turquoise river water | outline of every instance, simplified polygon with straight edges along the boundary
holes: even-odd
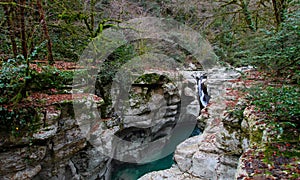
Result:
[[[112,173],[111,180],[136,180],[140,177],[147,173],[154,171],[156,171],[170,168],[174,163],[173,158],[174,152],[163,158],[149,163],[143,164],[125,163],[121,165],[118,166]],[[190,136],[190,137],[201,134],[199,127],[198,129],[197,125]]]

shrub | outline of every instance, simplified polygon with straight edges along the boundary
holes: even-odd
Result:
[[[27,66],[25,63],[18,64],[17,62],[24,62],[23,58],[19,56],[18,58],[17,56],[17,60],[13,59],[9,59],[7,62],[3,62],[2,64],[0,78],[0,94],[1,92],[0,101],[2,103],[7,103],[11,101],[14,97],[19,96],[21,90],[24,88],[25,84],[25,79],[30,79],[30,77],[26,76],[26,72]]]
[[[271,31],[263,30],[264,34],[265,35],[259,36],[248,44],[252,44],[247,51],[242,52],[247,55],[245,57],[243,60],[256,66],[262,69],[266,69],[276,73],[273,74],[279,76],[284,76],[289,79],[290,79],[295,83],[300,84],[300,42],[300,12],[296,10],[296,12],[288,14],[285,20],[278,31],[275,30]]]
[[[33,128],[33,126],[27,126],[34,122],[37,118],[36,114],[36,110],[32,107],[25,104],[18,104],[23,98],[22,91],[26,89],[25,84],[26,84],[25,80],[30,80],[31,78],[30,76],[26,76],[26,70],[28,69],[25,61],[23,57],[19,56],[15,59],[10,59],[6,62],[2,62],[0,77],[0,104],[1,102],[0,111],[0,127],[1,131],[12,132],[16,136],[20,134],[20,132]]]
[[[251,88],[250,94],[251,104],[255,105],[258,111],[263,113],[268,124],[273,127],[277,131],[281,138],[287,140],[300,137],[294,136],[300,133],[300,106],[299,102],[300,96],[300,91],[299,87],[287,86],[283,86],[281,87],[267,87],[266,89],[258,88]]]
[[[31,92],[36,91],[40,92],[52,88],[57,88],[55,89],[63,88],[65,84],[71,84],[73,77],[73,72],[67,71],[61,71],[51,66],[40,66],[38,65],[33,67],[29,66],[29,63],[33,57],[37,54],[40,47],[37,47],[33,52],[27,60],[21,54],[14,59],[9,59],[1,63],[0,84],[0,129],[6,131],[12,132],[14,135],[18,135],[22,132],[29,132],[35,129],[35,128],[32,124],[38,119],[37,115],[36,108],[31,102],[26,100],[26,97],[30,95]]]
[[[18,136],[22,134],[25,134],[29,132],[33,132],[37,127],[33,124],[38,121],[38,118],[36,110],[34,107],[26,106],[15,108],[4,106],[0,106],[0,130],[6,132],[11,132],[14,136]]]
[[[38,72],[35,70],[31,70],[30,77],[30,83],[28,89],[28,90],[35,91],[42,91],[53,88],[60,89],[61,89],[67,84],[71,84],[73,79],[73,71],[62,71],[54,67],[50,66],[40,66],[41,70],[42,71]]]

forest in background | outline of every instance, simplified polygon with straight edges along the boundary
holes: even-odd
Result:
[[[208,0],[200,1],[192,0],[188,2],[180,0],[173,0],[157,1],[153,0],[145,1],[141,0],[135,1],[83,0],[55,1],[28,1],[24,0],[18,1],[8,1],[0,2],[1,46],[1,61],[21,55],[26,59],[47,59],[51,65],[54,60],[77,61],[83,50],[89,42],[107,28],[116,27],[118,23],[126,21],[133,18],[150,16],[155,17],[172,18],[191,27],[203,35],[210,41],[221,61],[234,65],[256,64],[266,69],[279,70],[284,67],[297,65],[298,58],[299,19],[299,0]],[[41,49],[38,53],[33,53],[35,49]]]
[[[0,65],[1,69],[0,80],[0,130],[17,136],[34,131],[37,127],[32,125],[40,120],[36,113],[37,108],[42,108],[46,103],[32,96],[36,93],[55,94],[66,94],[65,89],[72,84],[73,69],[81,54],[88,44],[92,40],[108,28],[118,28],[118,24],[133,18],[150,16],[155,17],[172,18],[191,27],[203,35],[210,42],[222,65],[238,67],[251,65],[261,72],[261,78],[270,83],[250,89],[249,103],[256,106],[270,124],[281,136],[278,141],[297,143],[300,139],[299,133],[300,125],[299,121],[300,113],[299,97],[300,73],[300,21],[299,0],[191,0],[187,1],[179,0],[166,0],[162,1],[152,0],[72,0],[65,1],[53,0],[18,0],[6,0],[0,2]],[[109,70],[113,69],[134,55],[134,51],[128,45],[117,50],[110,63],[105,64],[106,74],[112,74]],[[242,116],[241,111],[235,111],[233,115]]]

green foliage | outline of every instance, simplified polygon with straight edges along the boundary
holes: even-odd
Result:
[[[104,29],[116,26],[116,24],[120,22],[119,20],[112,19],[104,17],[103,12],[98,9],[103,7],[95,7],[96,4],[100,4],[103,2],[98,2],[94,0],[91,1],[73,0],[70,1],[60,1],[48,2],[49,10],[48,14],[51,14],[48,21],[50,33],[53,44],[53,50],[55,58],[60,60],[68,59],[68,61],[77,61],[83,51],[87,46],[90,41],[97,36],[101,34]]]
[[[6,62],[3,62],[2,65],[0,77],[0,94],[1,92],[0,101],[2,103],[8,103],[12,98],[16,96],[25,85],[25,79],[30,79],[31,77],[30,76],[26,76],[26,72],[27,66],[24,61],[24,59],[22,56],[18,56],[17,59],[10,59]],[[19,62],[23,62],[20,65]]]
[[[125,45],[118,48],[113,52],[103,64],[101,68],[101,70],[98,76],[99,79],[102,85],[107,85],[111,83],[113,78],[115,74],[121,66],[131,59],[137,55],[137,54],[133,45],[129,44],[130,45]]]
[[[13,108],[5,106],[0,106],[0,130],[6,132],[10,132],[15,136],[19,136],[25,133],[32,132],[37,128],[36,122],[38,121],[38,118],[36,110],[34,107],[27,106],[20,108]]]
[[[33,123],[37,120],[36,110],[33,107],[25,105],[21,106],[19,103],[24,97],[23,91],[24,93],[25,91],[27,96],[26,85],[32,77],[26,72],[30,69],[28,68],[26,60],[20,55],[13,59],[9,59],[8,61],[1,64],[0,83],[0,104],[1,102],[0,111],[0,128],[7,132],[12,132],[16,136],[20,135],[21,131],[25,131],[32,130],[33,126],[29,125]],[[30,57],[34,57],[37,52],[37,48],[31,55]]]
[[[73,72],[71,71],[62,71],[54,67],[50,66],[43,66],[41,72],[38,72],[34,70],[31,71],[31,75],[30,88],[29,86],[28,90],[38,91],[41,91],[53,88],[60,89],[61,89],[67,84],[71,84],[73,79]]]
[[[77,61],[82,52],[86,46],[89,42],[89,33],[86,29],[83,23],[80,22],[84,15],[85,17],[84,6],[85,1],[78,0],[62,1],[56,1],[48,1],[44,5],[45,15],[48,27],[49,33],[52,43],[52,47],[54,59],[59,60]],[[32,38],[36,38],[36,35],[40,39],[43,34],[36,34],[43,31],[38,30]]]
[[[54,57],[57,59],[62,59],[62,60],[66,59],[70,61],[77,61],[79,58],[84,49],[89,42],[88,31],[86,31],[84,27],[80,25],[76,26],[66,25],[60,25],[60,27],[49,27],[50,32],[53,46]]]
[[[267,87],[266,89],[256,88],[257,89],[252,88],[250,91],[250,95],[251,103],[257,107],[258,111],[264,114],[269,126],[273,128],[277,131],[280,138],[291,140],[289,139],[299,138],[294,136],[300,133],[300,106],[299,102],[300,96],[300,91],[299,87],[285,86],[280,87]]]
[[[106,88],[110,88],[113,78],[121,66],[125,64],[128,61],[137,55],[136,51],[133,45],[132,44],[128,44],[120,47],[115,50],[104,62],[101,67],[101,71],[98,74],[96,83],[95,87],[96,91],[96,95],[103,97],[104,103],[101,107],[101,115],[102,117],[106,117],[109,113],[111,104],[112,104],[110,95]]]
[[[26,91],[28,96],[29,91],[41,91],[53,88],[61,89],[66,84],[71,84],[73,77],[73,71],[61,71],[51,66],[39,67],[43,70],[40,73],[35,70],[30,70],[28,75],[26,77],[26,71],[27,65],[23,63],[20,65],[13,59],[11,59],[6,62],[3,62],[0,77],[0,94],[1,92],[0,101],[2,103],[10,103],[15,96],[22,90]],[[25,88],[25,79],[28,85]]]
[[[284,76],[289,79],[292,79],[294,83],[300,84],[300,46],[300,12],[296,10],[296,12],[289,14],[286,19],[282,24],[280,29],[277,31],[273,30],[273,31],[264,30],[264,35],[260,36],[249,42],[252,46],[248,50],[244,52],[246,56],[245,62],[247,62],[257,66],[262,69],[277,73],[273,75]]]
[[[31,69],[29,66],[30,61],[36,57],[43,48],[45,43],[43,43],[39,46],[35,47],[33,51],[26,60],[22,55],[18,55],[15,59],[10,59],[7,61],[2,62],[1,66],[0,83],[0,91],[1,95],[0,98],[0,102],[5,104],[8,103],[17,103],[23,98],[32,90],[43,90],[51,88],[58,88],[62,86],[62,82],[65,83],[72,81],[72,74],[69,72],[62,72],[55,68],[51,66],[43,66],[45,67],[38,66],[42,69],[39,73],[36,69]]]
[[[61,88],[66,84],[71,84],[73,76],[73,72],[69,71],[61,71],[53,67],[49,66],[43,67],[41,72],[37,72],[36,70],[30,70],[29,76],[26,76],[26,65],[23,64],[19,65],[15,60],[11,59],[9,61],[2,63],[2,67],[0,77],[0,104],[1,102],[0,111],[0,129],[4,128],[5,131],[13,133],[13,135],[17,136],[24,132],[30,132],[34,131],[36,127],[31,124],[35,123],[38,120],[35,106],[31,105],[31,103],[26,101],[26,96],[30,94],[31,92],[36,91],[41,92],[53,88],[57,89]],[[25,97],[21,92],[22,91],[27,92]],[[24,83],[26,79],[27,83]]]
[[[283,86],[279,88],[277,87],[267,87],[265,90],[257,89],[251,92],[252,96],[252,104],[256,106],[262,111],[267,113],[269,118],[282,122],[286,120],[292,120],[296,122],[300,117],[300,106],[299,102],[300,96],[299,87]]]
[[[61,71],[51,66],[38,66],[34,69],[32,69],[28,66],[30,61],[39,54],[40,50],[42,49],[43,43],[42,45],[35,48],[27,60],[21,54],[14,59],[8,59],[7,61],[3,61],[1,65],[0,82],[0,129],[4,129],[5,131],[12,132],[14,136],[20,135],[21,132],[32,132],[36,127],[32,125],[37,119],[36,107],[26,101],[26,97],[33,91],[43,91],[52,88],[61,88],[65,84],[71,84],[73,76],[73,72],[67,71]]]
[[[154,73],[149,73],[151,74],[146,74],[142,75],[135,80],[134,83],[141,84],[152,84],[159,83],[159,80],[162,80],[162,76],[158,74]]]

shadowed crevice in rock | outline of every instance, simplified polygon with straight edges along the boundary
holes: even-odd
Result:
[[[201,135],[192,137],[186,140],[177,146],[174,155],[174,161],[177,163],[169,169],[150,173],[140,178],[141,180],[152,179],[200,179],[234,179],[238,163],[239,158],[242,153],[247,147],[247,136],[244,136],[240,133],[241,129],[236,127],[235,124],[227,123],[226,116],[227,101],[232,100],[233,97],[228,93],[227,93],[229,89],[236,88],[243,86],[242,84],[235,83],[235,79],[240,78],[240,73],[222,68],[220,69],[213,69],[208,72],[208,77],[207,86],[211,100],[207,107],[201,111],[201,114],[199,118],[199,127],[205,130]]]

